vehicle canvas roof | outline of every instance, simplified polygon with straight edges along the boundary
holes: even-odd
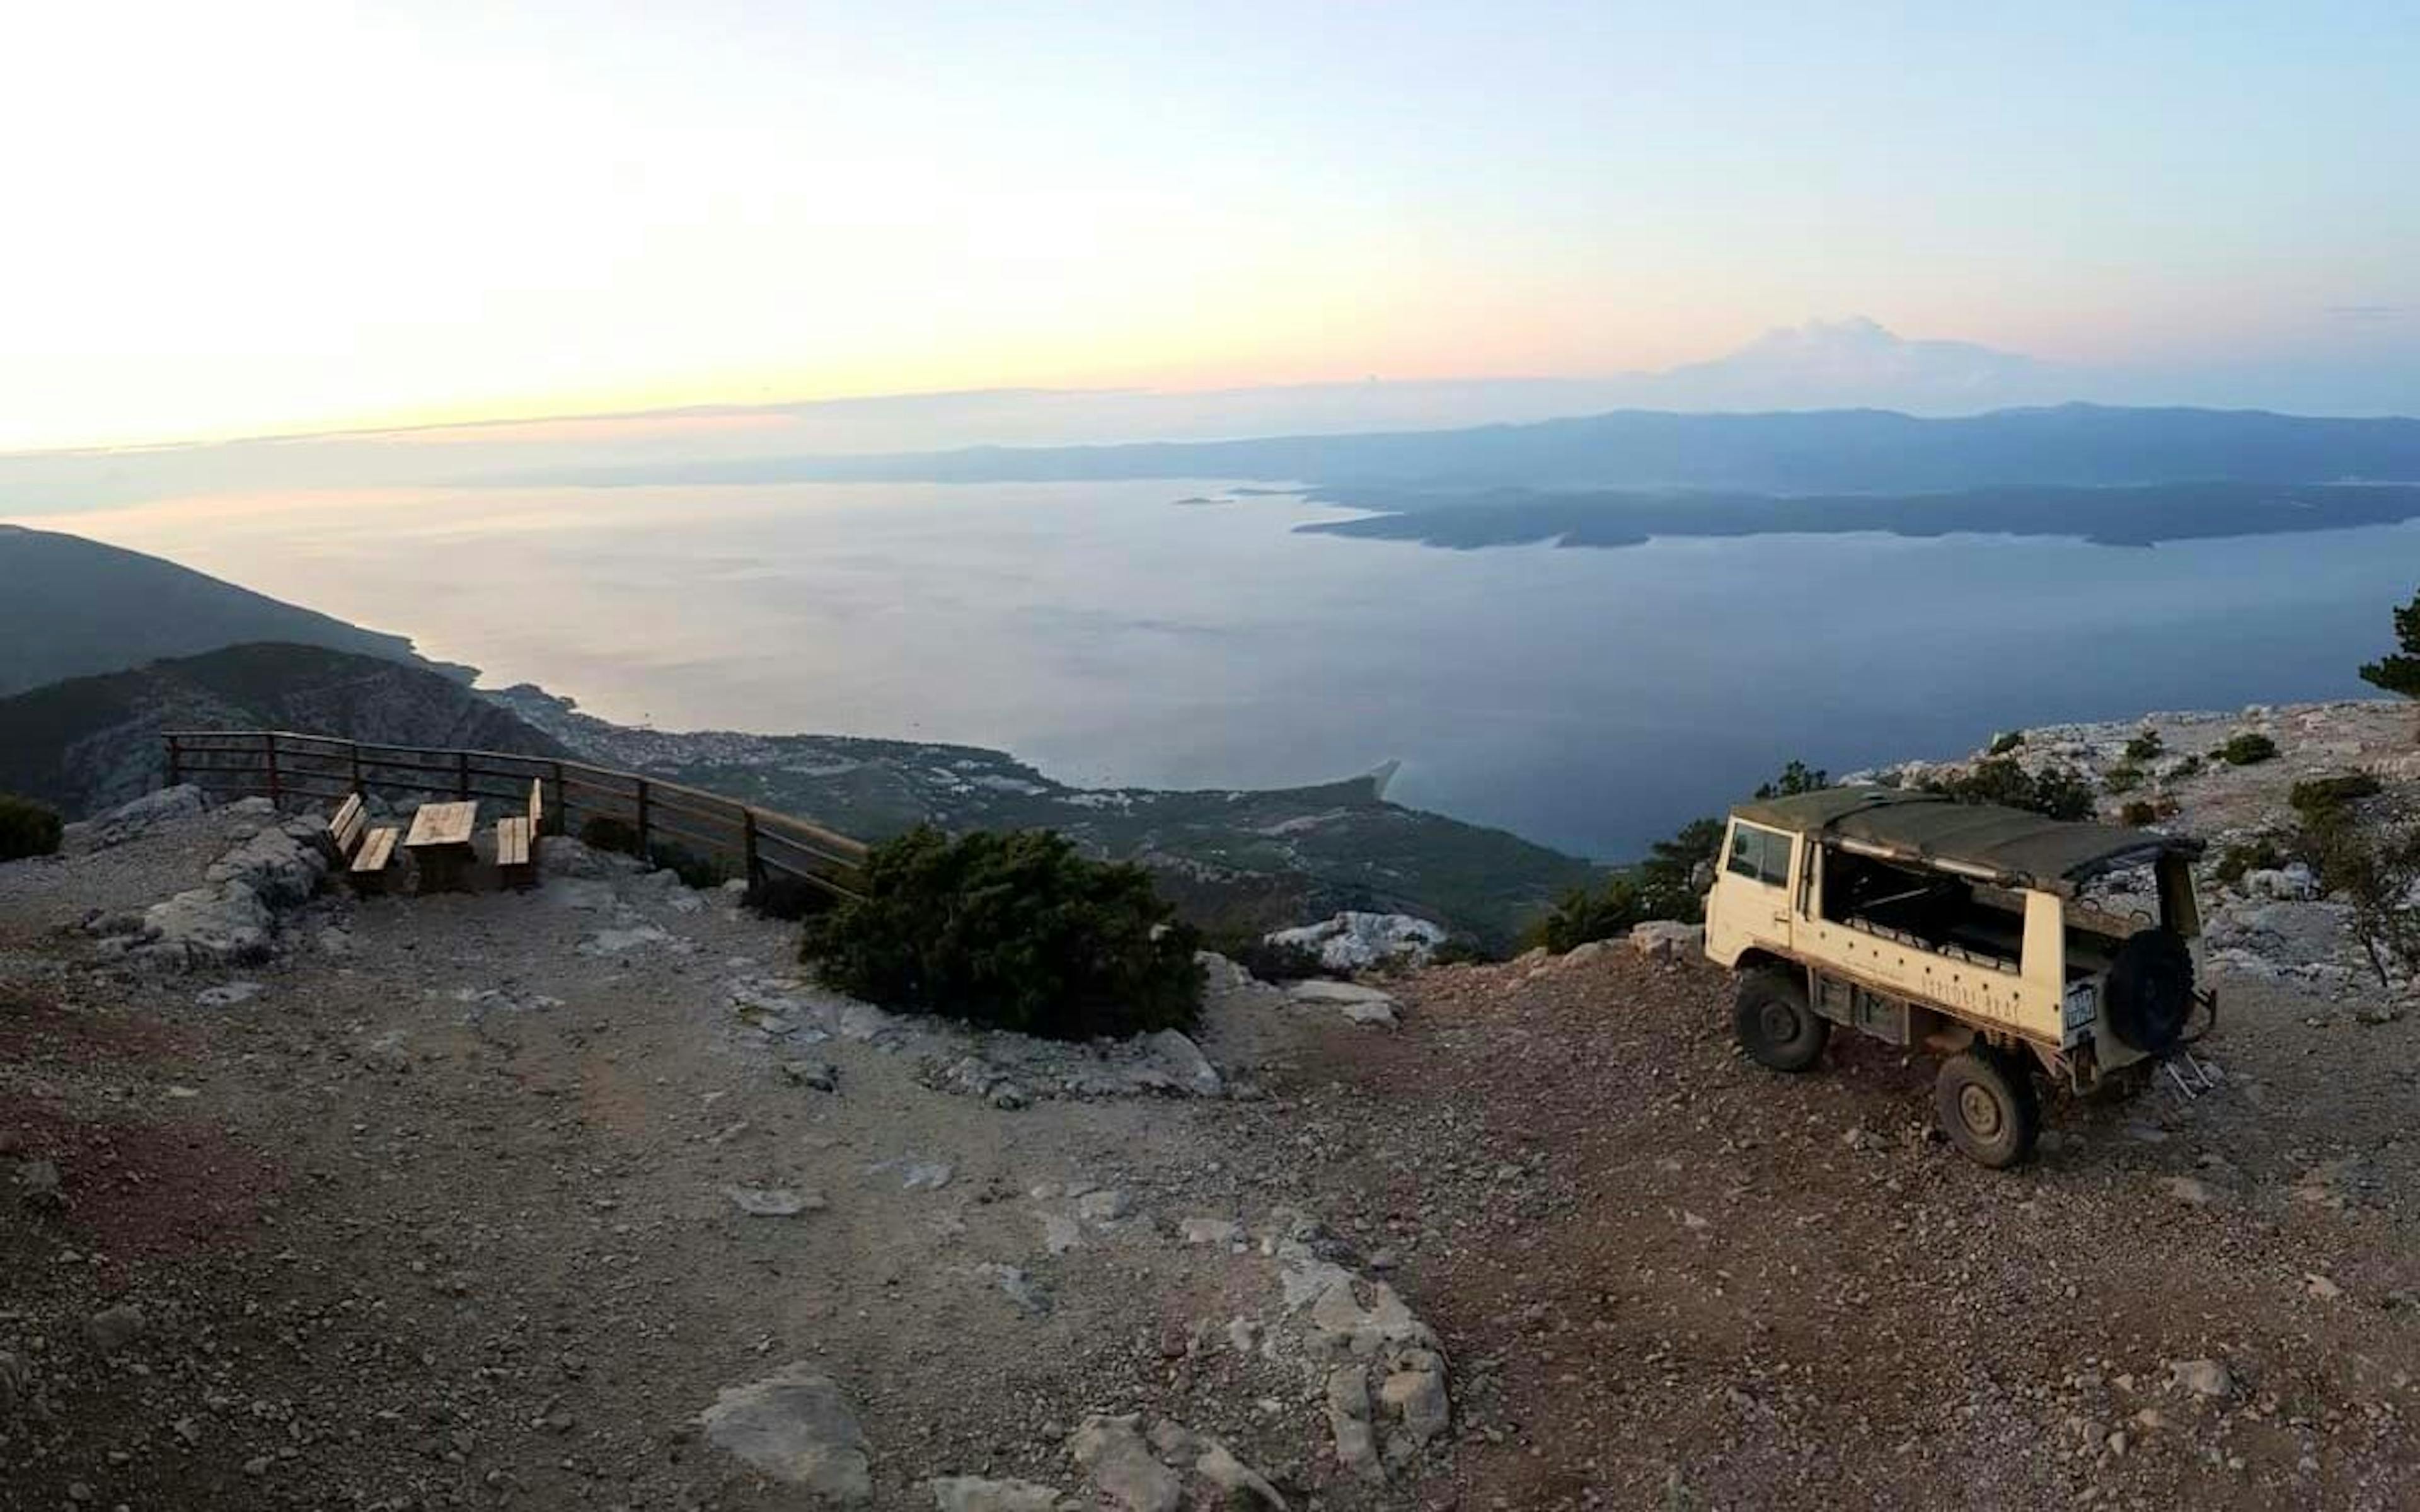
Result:
[[[2071,894],[2077,884],[2102,872],[2150,861],[2164,854],[2199,854],[2199,842],[2144,830],[2059,820],[2003,806],[1964,804],[1936,794],[1877,786],[1835,788],[1736,805],[1733,816],[1768,827],[1854,842],[1854,848],[1898,858],[1988,874],[2002,884]]]

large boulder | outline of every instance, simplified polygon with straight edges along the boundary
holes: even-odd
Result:
[[[164,821],[200,813],[209,806],[201,789],[194,784],[181,784],[148,793],[93,819],[90,824],[106,843],[113,843]]]
[[[1388,963],[1421,966],[1447,939],[1447,930],[1434,922],[1409,915],[1347,911],[1318,923],[1275,932],[1265,937],[1272,945],[1298,947],[1315,952],[1326,969],[1340,971],[1359,970]]]
[[[1635,926],[1628,936],[1632,946],[1640,954],[1652,960],[1663,960],[1694,957],[1702,953],[1704,947],[1704,926],[1669,920],[1650,920]]]
[[[273,915],[256,892],[241,882],[186,890],[146,910],[134,952],[147,964],[171,970],[253,963],[268,957],[272,948]]]

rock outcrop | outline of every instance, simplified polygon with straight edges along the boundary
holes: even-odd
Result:
[[[280,819],[266,799],[248,799],[229,810],[260,820],[260,827],[208,868],[204,886],[188,889],[147,908],[139,918],[127,916],[97,922],[104,952],[118,953],[154,969],[180,970],[254,963],[268,957],[275,949],[279,915],[310,900],[332,865],[321,819],[302,817]],[[192,810],[179,805],[154,807],[146,823]],[[123,825],[128,810],[121,810],[110,822]]]
[[[1449,936],[1446,929],[1429,920],[1405,914],[1345,911],[1319,923],[1270,933],[1265,939],[1272,945],[1295,947],[1315,952],[1323,967],[1332,971],[1358,971],[1383,964],[1424,965]]]

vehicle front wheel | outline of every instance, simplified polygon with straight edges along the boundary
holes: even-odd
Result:
[[[1735,1004],[1735,1032],[1740,1042],[1753,1059],[1771,1070],[1789,1072],[1804,1072],[1817,1060],[1828,1038],[1829,1023],[1811,1011],[1801,977],[1778,969],[1767,968],[1750,972],[1741,980]]]
[[[1949,1140],[1967,1157],[1987,1167],[2000,1170],[2023,1163],[2033,1151],[2040,1126],[2040,1104],[2025,1067],[2011,1057],[1971,1050],[1952,1056],[1942,1064],[1936,1083],[1937,1120]]]

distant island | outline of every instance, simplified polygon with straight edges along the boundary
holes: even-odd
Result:
[[[1378,511],[1368,517],[1299,524],[1298,532],[1405,541],[1465,549],[1547,542],[1574,548],[1629,548],[1657,537],[1726,537],[1761,534],[1883,532],[1919,538],[1962,533],[2074,537],[2103,546],[2147,547],[2164,542],[2390,525],[2420,517],[2420,485],[2211,483],[2099,487],[1997,486],[1949,493],[1788,496],[1728,493],[1569,492],[1507,488],[1464,493],[1425,491],[1382,486],[1347,486],[1309,491],[1314,501]]]

